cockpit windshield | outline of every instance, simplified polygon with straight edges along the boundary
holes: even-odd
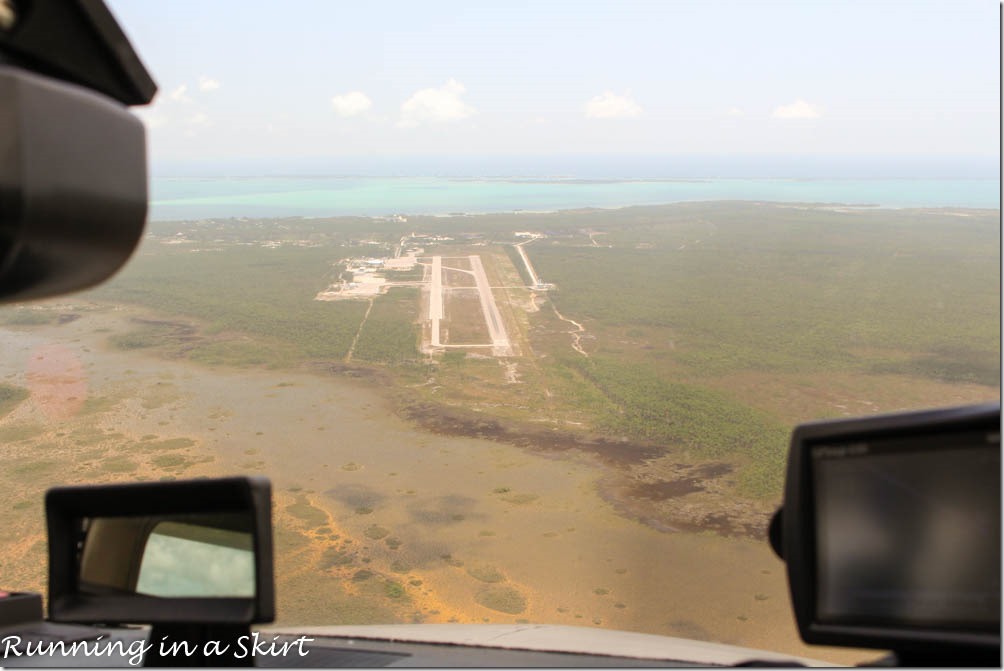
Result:
[[[851,663],[874,654],[809,648],[798,640],[782,565],[765,542],[766,527],[781,497],[790,427],[803,421],[994,400],[1000,396],[999,8],[986,3],[504,2],[107,2],[162,88],[151,106],[135,109],[146,127],[151,174],[149,219],[141,245],[126,269],[102,287],[57,299],[0,307],[0,424],[4,576],[9,583],[44,592],[46,547],[39,500],[56,485],[244,474],[268,476],[273,482],[277,624],[540,623],[606,628],[721,642]],[[169,529],[156,538],[162,563],[186,537]]]

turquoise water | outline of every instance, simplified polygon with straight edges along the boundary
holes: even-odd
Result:
[[[606,208],[691,201],[724,200],[837,203],[894,207],[939,207],[1000,208],[1000,183],[995,179],[808,179],[804,180],[766,179],[647,180],[495,179],[343,177],[244,177],[240,178],[154,178],[152,184],[150,220],[194,219],[220,217],[343,216],[347,215],[430,214],[504,212],[520,210],[553,210],[592,207]]]

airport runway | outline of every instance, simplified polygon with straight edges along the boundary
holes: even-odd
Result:
[[[442,256],[432,256],[431,280],[429,306],[429,318],[432,322],[431,331],[431,343],[432,347],[440,347],[440,320],[444,317],[443,306],[442,265]]]
[[[481,257],[473,254],[469,258],[479,293],[481,305],[493,347],[508,350],[510,342],[484,270]]]
[[[483,344],[466,344],[462,347],[492,347],[494,355],[505,356],[511,355],[511,343],[502,317],[497,305],[485,272],[481,257],[477,254],[466,257],[470,262],[471,270],[452,268],[452,270],[473,276],[483,316],[491,342]],[[428,317],[431,323],[431,348],[455,346],[441,341],[440,321],[445,318],[444,305],[444,291],[451,287],[444,286],[442,256],[431,256],[431,274],[429,286],[430,292]]]

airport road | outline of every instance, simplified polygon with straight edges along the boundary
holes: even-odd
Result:
[[[527,242],[514,245],[524,263],[526,269],[531,279],[532,285],[530,286],[539,286],[541,283],[523,247]]]

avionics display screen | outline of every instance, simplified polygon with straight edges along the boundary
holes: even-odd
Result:
[[[817,621],[831,623],[854,622],[930,628],[998,630],[1000,619],[1001,505],[999,432],[975,431],[850,443],[817,444],[810,449],[815,502]]]

